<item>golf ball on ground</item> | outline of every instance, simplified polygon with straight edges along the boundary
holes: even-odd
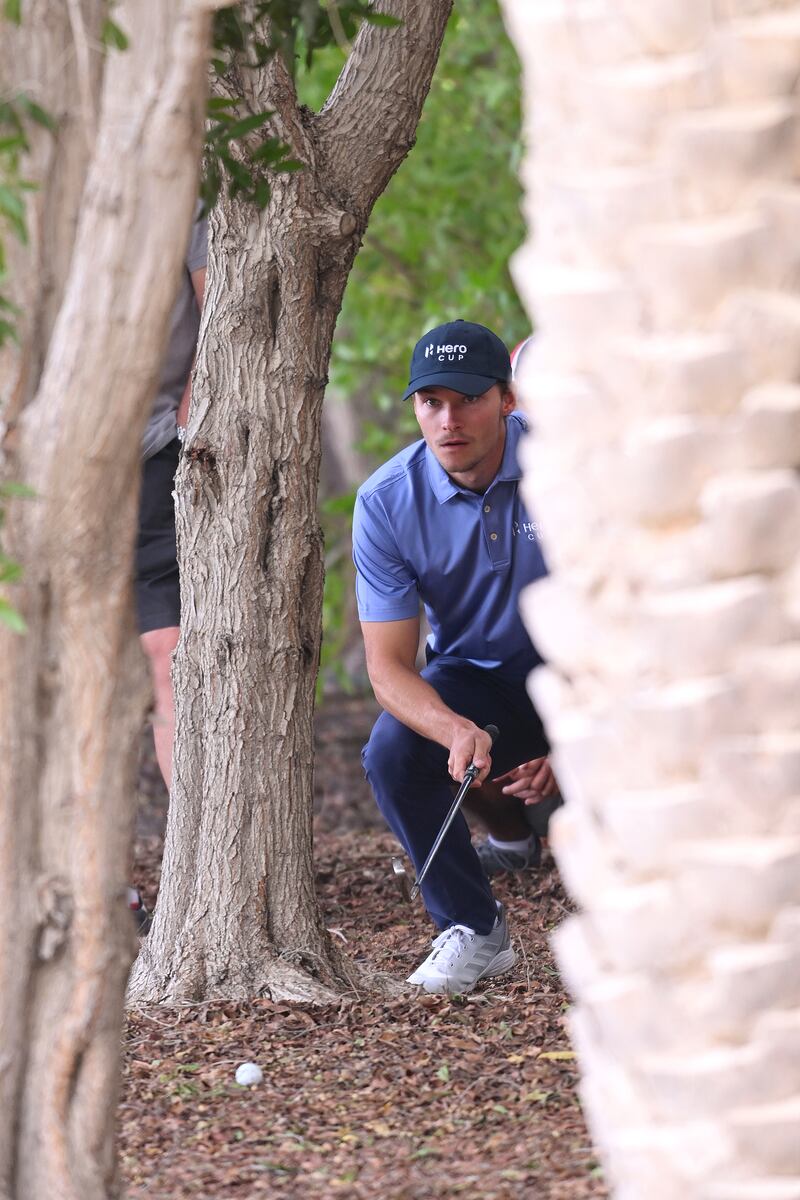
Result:
[[[261,1069],[257,1064],[250,1062],[245,1062],[238,1066],[235,1073],[235,1079],[236,1083],[242,1086],[253,1086],[259,1084],[263,1081],[263,1073]]]

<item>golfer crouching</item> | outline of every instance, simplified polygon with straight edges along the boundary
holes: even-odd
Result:
[[[361,757],[380,809],[419,872],[453,801],[453,781],[460,782],[471,761],[480,771],[466,802],[488,828],[489,839],[473,847],[465,818],[459,814],[431,865],[421,890],[426,907],[440,931],[428,956],[408,979],[430,992],[468,993],[480,979],[505,973],[516,961],[503,908],[494,898],[488,878],[498,872],[536,868],[541,854],[536,817],[557,802],[558,788],[547,757],[548,747],[542,724],[526,692],[525,679],[540,660],[517,612],[520,589],[547,573],[536,528],[519,494],[518,446],[527,422],[515,409],[509,352],[495,333],[476,323],[458,321],[432,329],[414,348],[405,399],[411,397],[423,438],[394,456],[359,488],[352,527],[358,604],[371,683],[383,710]],[[431,628],[423,671],[416,671],[421,601]],[[493,747],[485,726],[493,724],[500,730]]]

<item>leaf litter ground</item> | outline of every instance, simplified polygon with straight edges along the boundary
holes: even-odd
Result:
[[[548,936],[569,909],[551,858],[539,872],[497,879],[496,895],[506,904],[518,961],[513,971],[463,998],[429,997],[399,999],[354,992],[332,1006],[285,1005],[264,1000],[141,1009],[128,1013],[120,1110],[122,1170],[129,1200],[223,1200],[274,1193],[289,1197],[419,1200],[440,1196],[504,1200],[516,1197],[573,1200],[607,1195],[578,1104],[576,1067],[565,1031],[566,999],[549,949]],[[333,733],[317,722],[317,885],[327,924],[352,958],[401,980],[422,960],[434,931],[420,906],[405,906],[390,875],[394,839],[379,829],[362,781],[350,760],[371,714],[353,703],[348,724],[339,710]],[[137,849],[138,880],[151,901],[157,889],[161,845],[152,797],[146,798]],[[233,1080],[237,1064],[256,1061],[265,1073],[262,1085],[242,1089]]]

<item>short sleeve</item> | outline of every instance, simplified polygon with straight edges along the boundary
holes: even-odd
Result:
[[[353,558],[356,568],[356,592],[359,616],[362,621],[388,621],[412,618],[419,614],[420,602],[417,581],[401,557],[386,514],[379,497],[373,494],[367,500],[359,494],[356,500],[353,521]]]
[[[191,230],[190,238],[185,261],[187,269],[191,273],[207,266],[207,261],[208,221],[206,216],[198,216],[196,212]]]

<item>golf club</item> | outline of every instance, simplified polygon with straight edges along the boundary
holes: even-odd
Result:
[[[465,773],[464,778],[421,870],[409,894],[409,898],[412,902],[419,893],[420,888],[439,849],[462,804],[464,798],[479,772],[471,762]],[[484,731],[490,736],[493,746],[499,734],[498,728],[491,724],[486,726]],[[399,874],[398,867],[405,873],[399,860],[393,860],[394,873]]]
[[[402,861],[399,857],[393,857],[391,861],[394,877],[404,901],[410,902],[410,882],[404,865]]]

